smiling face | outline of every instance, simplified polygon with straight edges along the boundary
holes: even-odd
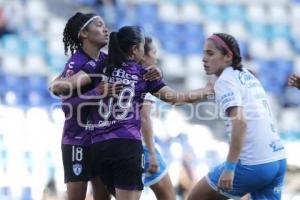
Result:
[[[82,39],[86,39],[87,41],[100,47],[104,47],[108,42],[109,38],[109,35],[108,30],[102,18],[101,17],[97,17],[90,23],[88,25],[86,29],[82,30],[81,35]]]
[[[226,67],[229,66],[232,60],[232,56],[224,55],[220,49],[221,48],[218,48],[212,40],[208,39],[209,40],[206,40],[204,47],[204,55],[202,60],[204,64],[204,70],[205,70],[207,75],[215,75],[219,76]]]

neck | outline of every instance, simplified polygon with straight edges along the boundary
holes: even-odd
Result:
[[[215,74],[218,78],[222,73],[228,66],[227,66],[223,68],[222,68],[215,73]]]
[[[98,47],[89,43],[84,43],[82,47],[83,51],[92,58],[94,59],[98,59],[99,57],[100,52],[101,48]]]

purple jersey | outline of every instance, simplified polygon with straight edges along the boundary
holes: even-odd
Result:
[[[89,130],[85,127],[88,122],[89,108],[83,108],[79,114],[77,111],[77,109],[73,108],[70,103],[77,95],[77,91],[72,91],[72,97],[62,101],[63,103],[62,108],[66,118],[63,129],[62,144],[85,145],[89,145],[91,142],[91,136]],[[80,50],[77,50],[71,57],[66,64],[63,72],[61,77],[69,77],[75,74],[81,70],[89,74],[94,74],[96,70],[97,64],[101,62],[106,58],[106,54],[100,53],[99,59],[95,60],[88,56],[87,54]],[[82,92],[88,91],[92,88],[94,84],[90,84],[92,85],[82,88],[81,87]]]
[[[140,112],[144,98],[144,97],[147,92],[154,93],[158,91],[165,86],[162,80],[150,81],[146,81],[142,78],[146,71],[141,65],[134,62],[129,62],[125,65],[123,65],[121,69],[115,69],[110,77],[104,77],[108,83],[122,82],[123,86],[122,91],[115,97],[102,97],[96,88],[86,93],[84,99],[79,97],[72,99],[72,105],[75,107],[79,107],[83,108],[86,106],[91,108],[92,121],[93,125],[92,138],[92,143],[95,143],[115,138],[121,138],[141,140],[140,127],[141,129]],[[103,79],[98,79],[98,82]]]

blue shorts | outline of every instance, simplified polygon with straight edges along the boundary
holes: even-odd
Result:
[[[283,184],[285,174],[286,170],[286,159],[281,160],[268,163],[256,165],[242,165],[239,161],[236,167],[233,184],[233,189],[229,191],[220,191],[221,194],[227,197],[234,199],[239,199],[246,194],[250,192],[251,199],[256,200],[281,200],[281,192]],[[219,178],[222,173],[224,168],[224,164],[221,164],[213,169],[206,177],[207,182],[214,190],[218,191],[217,187]]]
[[[147,147],[145,146],[143,146],[144,150],[145,168],[144,181],[144,185],[149,187],[150,186],[160,181],[167,173],[167,166],[165,162],[160,154],[157,149],[155,149],[158,162],[158,171],[155,173],[151,173],[147,171],[149,168],[149,152]]]

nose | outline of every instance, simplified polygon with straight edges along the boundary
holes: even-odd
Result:
[[[104,28],[104,32],[108,33],[106,32],[108,32],[108,27],[106,25]]]

